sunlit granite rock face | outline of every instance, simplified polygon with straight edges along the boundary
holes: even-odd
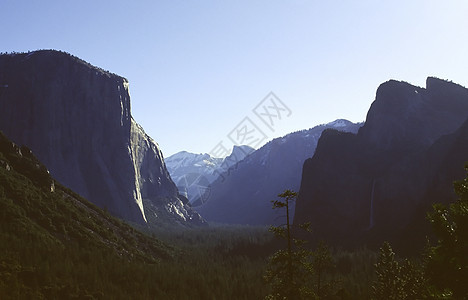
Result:
[[[27,145],[59,181],[99,206],[124,219],[142,224],[147,220],[144,202],[166,212],[158,215],[158,218],[167,218],[184,223],[192,223],[203,222],[201,218],[189,208],[179,196],[177,190],[166,169],[161,152],[158,146],[131,117],[128,81],[124,78],[95,67],[66,53],[49,50],[20,54],[0,54],[0,129],[17,144]],[[172,209],[174,205],[180,209],[176,212]]]

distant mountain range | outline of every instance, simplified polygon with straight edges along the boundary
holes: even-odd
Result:
[[[455,200],[451,182],[464,177],[464,163],[468,161],[468,89],[453,83],[429,77],[426,82],[426,88],[417,87],[407,83],[392,80],[382,84],[377,91],[376,98],[369,110],[365,124],[356,134],[339,132],[335,130],[324,130],[313,157],[305,161],[294,223],[298,224],[311,221],[314,241],[322,239],[339,246],[380,245],[383,240],[390,240],[395,246],[409,251],[421,248],[429,231],[426,227],[425,215],[434,201],[446,203]]]
[[[230,155],[224,158],[219,158],[213,157],[209,154],[196,154],[185,151],[179,152],[166,158],[165,162],[172,179],[176,184],[181,194],[187,198],[191,204],[206,193],[209,186],[218,176],[226,171],[253,151],[254,149],[246,145],[239,146],[235,145]]]
[[[249,155],[227,171],[212,183],[202,201],[198,202],[197,211],[209,221],[233,224],[268,225],[283,221],[271,207],[271,201],[277,199],[277,195],[287,189],[299,190],[303,163],[308,158],[313,156],[317,142],[323,130],[331,128],[348,132],[356,132],[362,124],[356,124],[342,119],[326,124],[317,126],[313,128],[296,132],[273,140]]]
[[[174,223],[192,225],[205,223],[200,217],[188,204],[187,199],[179,194],[166,169],[159,146],[150,138],[131,116],[127,79],[93,66],[67,53],[50,50],[44,50],[27,53],[0,55],[0,130],[17,144],[28,146],[47,167],[57,180],[97,205],[126,220],[139,223],[151,222]]]

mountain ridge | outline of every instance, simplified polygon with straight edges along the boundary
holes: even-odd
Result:
[[[234,224],[267,225],[279,223],[278,213],[271,209],[271,200],[276,200],[278,194],[287,189],[299,189],[301,169],[305,159],[311,157],[315,150],[316,143],[324,129],[332,127],[344,130],[357,131],[362,124],[356,124],[346,120],[339,119],[327,124],[322,124],[306,130],[300,130],[272,140],[259,149],[253,152],[240,161],[212,183],[201,206],[197,206],[197,210],[206,220],[222,223]]]
[[[188,199],[192,204],[205,193],[205,189],[224,172],[240,161],[254,150],[251,146],[241,145],[243,146],[234,145],[230,154],[223,158],[214,157],[207,153],[196,154],[185,151],[181,151],[170,156],[165,159],[166,165],[171,177],[176,183],[180,193]]]

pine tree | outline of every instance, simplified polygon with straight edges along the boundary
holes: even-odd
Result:
[[[297,196],[295,191],[287,190],[277,196],[282,199],[273,201],[273,209],[286,209],[286,224],[279,226],[271,226],[270,229],[276,236],[286,241],[286,249],[281,249],[271,256],[269,266],[265,276],[266,281],[272,285],[272,293],[265,298],[268,299],[312,299],[317,298],[311,287],[313,268],[311,259],[312,252],[304,248],[305,241],[303,240],[294,238],[292,232],[292,226],[289,214],[292,202],[296,200]],[[309,226],[307,223],[299,227],[307,230]]]
[[[403,287],[404,283],[401,275],[402,271],[400,265],[395,259],[395,255],[389,243],[385,242],[381,248],[377,264],[375,265],[377,278],[372,287],[374,299],[386,299],[393,300],[405,299]]]
[[[465,179],[454,183],[454,189],[458,197],[457,201],[451,204],[447,207],[441,204],[435,204],[432,211],[428,216],[438,240],[435,246],[429,248],[428,253],[426,273],[430,283],[435,289],[435,293],[442,297],[451,296],[456,299],[462,299],[468,296],[468,163],[465,167],[467,174]]]

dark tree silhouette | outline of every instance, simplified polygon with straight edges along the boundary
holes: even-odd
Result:
[[[270,231],[274,233],[277,237],[284,239],[286,243],[285,249],[280,250],[270,257],[269,267],[265,276],[266,281],[271,284],[272,292],[266,299],[320,299],[331,291],[330,284],[325,281],[325,273],[332,265],[332,258],[328,247],[321,241],[316,250],[312,251],[305,248],[306,240],[294,238],[290,216],[290,204],[297,199],[297,193],[291,190],[286,190],[278,196],[280,200],[272,201],[273,205],[273,209],[285,209],[286,213],[285,217],[286,223],[279,226],[271,226]],[[310,224],[307,223],[298,225],[299,228],[309,231]]]
[[[466,179],[454,182],[454,190],[458,197],[458,199],[447,207],[441,204],[437,204],[433,205],[433,211],[427,215],[433,227],[434,232],[437,237],[437,242],[435,246],[429,248],[428,253],[426,272],[430,284],[435,287],[439,294],[446,295],[451,295],[458,300],[468,296],[468,163],[464,166],[467,173]]]
[[[426,295],[425,288],[426,281],[423,272],[416,266],[407,259],[399,261],[395,258],[395,254],[392,249],[389,243],[386,241],[380,249],[380,253],[377,264],[375,265],[377,278],[372,287],[373,293],[373,299],[403,300],[420,299],[422,295]]]
[[[422,268],[406,259],[398,262],[390,245],[386,242],[382,247],[376,269],[377,280],[373,283],[373,291],[375,299],[468,299],[468,168],[468,163],[465,167],[467,175],[463,180],[454,182],[454,189],[459,198],[447,207],[440,203],[434,204],[432,212],[428,213],[428,218],[433,228],[434,233],[437,238],[435,245],[428,245],[422,257],[423,264]]]

